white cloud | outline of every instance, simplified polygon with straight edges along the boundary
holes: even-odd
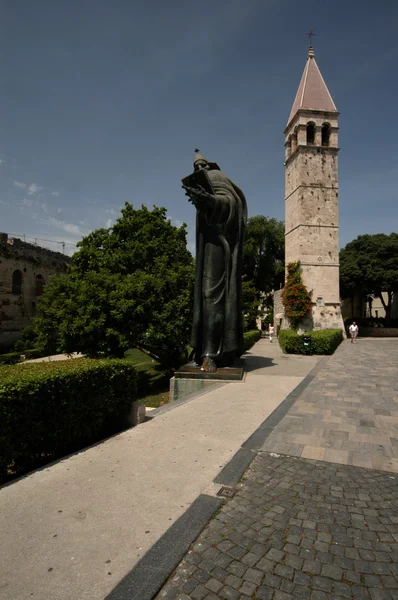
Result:
[[[52,191],[51,194],[53,196],[59,197],[60,193],[59,191]]]
[[[31,199],[29,198],[24,198],[22,201],[22,205],[26,207],[32,207],[33,204]]]
[[[28,194],[30,195],[34,195],[43,189],[42,188],[42,187],[37,184],[33,183],[29,185],[27,189],[28,189]]]
[[[117,215],[119,211],[115,210],[117,209],[112,208],[110,209],[105,209],[105,213],[108,214],[113,215],[111,216],[115,216]]]
[[[51,224],[60,229],[68,233],[73,234],[77,236],[82,236],[83,234],[78,225],[68,223],[64,221],[62,221],[51,216],[50,220]]]
[[[26,188],[26,184],[23,182],[15,181],[13,182],[14,186],[15,186],[19,188]]]
[[[105,227],[108,228],[112,227],[113,221],[112,219],[108,219],[106,222]]]

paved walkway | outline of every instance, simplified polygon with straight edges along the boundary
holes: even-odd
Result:
[[[247,472],[236,496],[227,502],[199,537],[159,595],[156,600],[298,600],[302,599],[321,600],[390,600],[398,598],[398,478],[386,473],[310,460],[260,453]]]
[[[263,446],[262,450],[301,457],[324,460],[331,462],[398,472],[398,339],[368,339],[361,339],[354,345],[348,341],[344,342],[306,389]]]
[[[333,356],[323,364],[277,427],[270,434],[239,484],[234,486],[236,493],[211,520],[156,598],[171,600],[278,600],[301,599],[322,600],[357,599],[387,600],[398,599],[398,473],[398,439],[398,340],[359,340],[357,346],[345,341]],[[383,469],[373,470],[361,466]]]
[[[241,449],[242,445],[317,363],[317,357],[284,357],[276,343],[261,339],[248,356],[249,373],[245,382],[226,384],[175,408],[155,411],[156,416],[151,421],[38,471],[0,490],[0,600],[100,600],[107,596],[169,528],[188,515],[181,537],[193,526],[189,511],[197,500],[210,511],[204,522],[196,519],[199,528],[190,541],[196,537],[218,504],[215,494],[219,487],[212,482],[236,453],[248,464],[254,456],[249,449]],[[143,600],[139,593],[134,600]]]

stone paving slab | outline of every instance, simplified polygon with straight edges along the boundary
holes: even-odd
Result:
[[[384,472],[299,458],[260,453],[249,468],[234,498],[227,501],[201,534],[155,600],[282,600],[297,599],[323,600],[358,599],[385,600],[398,599],[398,477]]]
[[[398,339],[362,339],[355,344],[345,341],[316,376],[267,440],[262,449],[266,451],[313,459],[378,469],[398,473]]]

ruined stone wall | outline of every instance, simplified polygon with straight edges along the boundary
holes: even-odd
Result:
[[[22,330],[30,324],[32,318],[35,314],[37,301],[42,292],[43,287],[48,281],[51,275],[64,271],[71,259],[63,254],[30,244],[15,238],[9,238],[7,234],[0,232],[0,347],[7,347],[19,339]]]

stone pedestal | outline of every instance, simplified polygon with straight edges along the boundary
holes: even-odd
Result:
[[[241,381],[244,377],[244,360],[241,359],[232,366],[218,369],[215,373],[206,373],[200,370],[200,367],[193,361],[185,365],[178,370],[170,381],[170,397],[171,401],[182,400],[189,395],[196,392],[197,393],[215,387],[221,383],[225,383],[233,381]]]

